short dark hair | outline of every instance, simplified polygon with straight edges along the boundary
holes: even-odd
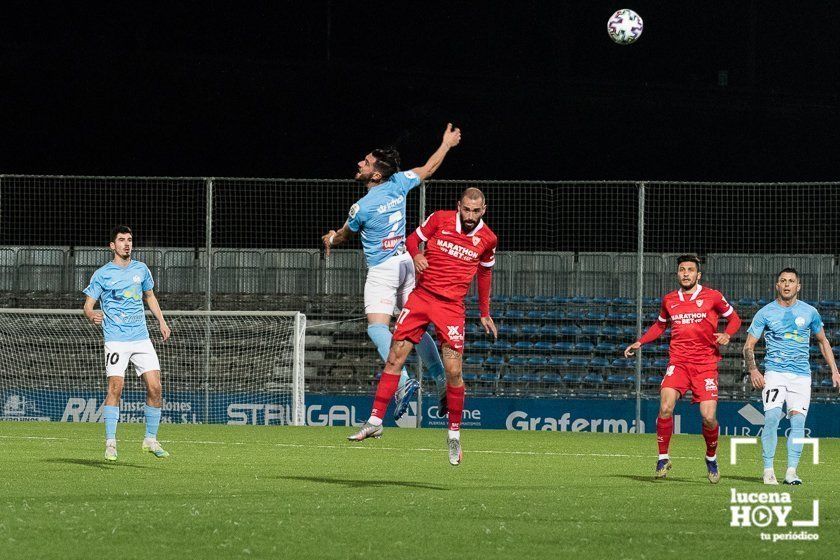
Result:
[[[383,179],[387,179],[395,173],[399,171],[401,162],[398,150],[394,146],[390,146],[383,148],[377,148],[370,153],[375,159],[374,168],[382,175]]]
[[[701,262],[699,257],[696,254],[691,253],[687,254],[684,254],[677,257],[677,268],[681,263],[688,262],[692,262],[696,264],[698,271],[700,271],[701,267]]]
[[[123,225],[119,225],[114,227],[111,231],[110,242],[115,242],[116,238],[119,234],[131,234],[133,235],[132,231],[129,226]]]
[[[466,198],[473,199],[481,199],[482,204],[486,204],[486,199],[484,193],[479,189],[475,187],[467,187],[461,194],[459,198],[459,202]]]
[[[782,274],[786,273],[790,273],[795,275],[797,279],[798,282],[800,278],[798,272],[795,268],[791,267],[787,267],[783,269],[777,274],[777,281],[781,276]]]

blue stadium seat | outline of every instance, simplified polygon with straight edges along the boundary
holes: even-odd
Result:
[[[545,312],[540,310],[529,310],[526,315],[527,319],[532,320],[541,320],[544,318]]]
[[[582,377],[578,374],[570,373],[565,373],[562,378],[563,382],[570,384],[578,384],[582,381]]]
[[[478,377],[478,375],[474,373],[464,372],[462,374],[462,378],[464,382],[472,382],[477,381]]]
[[[625,320],[627,314],[622,312],[614,311],[610,311],[606,316],[607,321],[619,322]]]
[[[566,367],[568,364],[567,360],[561,357],[556,356],[552,356],[548,358],[548,365],[555,367]]]
[[[528,360],[528,365],[534,367],[540,367],[548,365],[548,360],[544,357],[533,357]]]
[[[552,299],[552,297],[543,295],[533,296],[533,302],[536,304],[546,304],[551,303]]]
[[[465,327],[465,333],[472,336],[478,334],[480,330],[479,326],[473,322],[468,322]],[[501,327],[499,329],[501,332]]]
[[[833,382],[831,378],[824,378],[820,383],[820,387],[825,388],[829,388],[829,389],[833,387]]]
[[[817,356],[821,354],[820,353],[819,346],[815,345],[811,345],[810,347],[809,345],[809,354],[813,356]]]
[[[565,316],[565,312],[558,310],[550,310],[546,311],[543,317],[544,320],[562,320]]]
[[[560,375],[556,373],[546,373],[542,375],[542,382],[549,384],[557,384],[562,382],[562,379]]]
[[[591,303],[595,305],[608,305],[612,302],[610,298],[602,297],[595,297],[591,299]]]
[[[519,352],[530,352],[533,348],[533,343],[526,341],[519,341],[514,344],[514,349]]]
[[[528,336],[535,336],[539,334],[539,327],[534,324],[524,324],[520,330],[521,334]]]
[[[561,335],[566,336],[578,336],[581,332],[580,328],[573,324],[565,324],[560,327],[560,331]]]
[[[602,375],[594,373],[590,373],[584,377],[583,381],[588,384],[597,385],[603,384],[603,379]]]
[[[508,296],[504,295],[494,295],[490,298],[493,303],[497,303],[502,304],[507,303],[511,300]]]
[[[606,383],[613,385],[627,385],[627,380],[626,376],[617,374],[612,374],[607,376]]]
[[[513,303],[530,303],[531,299],[529,296],[521,295],[515,295],[510,298],[510,302]]]
[[[540,352],[550,352],[554,350],[554,346],[551,342],[543,341],[539,341],[534,344],[533,349]]]
[[[552,324],[547,324],[539,327],[539,335],[545,337],[556,337],[560,336],[561,331],[559,326]]]
[[[509,319],[520,319],[524,318],[525,314],[522,310],[514,309],[507,309],[502,317]]]
[[[494,382],[498,381],[499,377],[499,373],[497,372],[495,373],[486,373],[479,375],[479,380],[483,382]]]
[[[621,369],[623,370],[632,368],[635,362],[635,360],[624,358],[615,358],[610,364],[611,367],[615,369]]]
[[[669,362],[669,358],[658,358],[653,362],[652,367],[655,369],[663,369],[667,368]]]
[[[663,377],[660,375],[651,375],[646,378],[645,383],[651,385],[658,385],[662,383]]]
[[[562,341],[563,342],[558,342],[554,344],[554,350],[558,352],[569,353],[573,351],[574,347],[574,343],[570,342]]]
[[[465,316],[468,318],[480,318],[480,311],[476,308],[468,308],[466,311]]]
[[[472,365],[482,365],[484,361],[484,357],[475,355],[471,355],[466,357],[464,361],[465,364]]]
[[[590,367],[595,368],[606,368],[610,366],[610,363],[607,358],[601,357],[594,357],[590,362]]]
[[[499,336],[504,336],[512,338],[518,335],[519,330],[516,326],[506,323],[498,326],[498,332]],[[476,330],[479,330],[481,328],[476,325]]]
[[[596,311],[588,311],[584,316],[584,320],[595,321],[603,321],[606,319],[606,315],[604,312]]]
[[[508,361],[508,364],[512,366],[522,366],[527,365],[527,358],[520,356],[511,356]]]
[[[496,366],[504,364],[504,356],[492,355],[485,359],[485,365],[490,366]]]
[[[595,353],[608,354],[615,354],[618,350],[617,345],[613,343],[603,342],[597,344],[594,350]]]
[[[492,349],[494,352],[503,353],[508,351],[514,346],[510,342],[504,339],[497,339],[492,345]]]
[[[537,373],[528,373],[521,376],[521,381],[527,383],[537,383],[541,381],[541,376]]]
[[[581,327],[580,334],[583,336],[587,336],[596,337],[600,335],[600,331],[601,327],[595,324],[590,324],[588,325],[584,325]]]
[[[621,330],[618,326],[608,325],[603,327],[601,331],[601,336],[608,338],[619,338],[621,335]]]
[[[662,301],[656,298],[643,298],[643,306],[648,307],[659,307]]]
[[[478,340],[471,343],[469,347],[473,350],[489,350],[492,346],[490,342],[486,340]]]
[[[591,298],[584,296],[575,296],[570,299],[569,303],[577,304],[582,305],[586,305],[591,303]]]
[[[501,380],[508,383],[520,383],[524,374],[508,371]]]
[[[632,300],[628,298],[621,297],[617,297],[612,299],[611,303],[614,305],[621,306],[628,306],[633,304],[633,300]]]
[[[568,363],[569,367],[586,368],[589,364],[589,359],[580,357],[574,357],[569,359]]]
[[[594,349],[594,344],[590,342],[579,342],[574,345],[574,351],[581,353],[591,353]]]

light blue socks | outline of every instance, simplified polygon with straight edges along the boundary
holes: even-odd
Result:
[[[769,410],[765,412],[765,420],[761,438],[762,442],[762,451],[764,466],[765,469],[772,468],[778,439],[778,427],[783,415],[782,409],[778,407]]]
[[[381,323],[369,323],[367,329],[368,335],[376,347],[379,354],[384,362],[387,362],[389,352],[392,339],[392,335],[388,325]],[[399,382],[398,390],[401,390],[408,378],[407,370],[403,366]]]
[[[146,426],[146,431],[145,438],[156,440],[161,418],[161,408],[157,407],[153,407],[147,404],[144,406]]]
[[[788,462],[788,469],[795,469],[797,468],[803,447],[802,443],[796,444],[792,443],[794,438],[805,438],[805,415],[800,413],[790,416],[791,429],[787,440]]]
[[[437,387],[439,391],[445,390],[446,381],[443,364],[436,344],[433,338],[426,332],[417,346],[416,350],[426,368],[434,379]]]
[[[103,414],[102,414],[105,424],[106,440],[116,439],[116,432],[119,415],[119,406],[113,406],[105,405],[103,408]]]

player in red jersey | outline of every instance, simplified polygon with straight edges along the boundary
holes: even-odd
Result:
[[[497,336],[497,331],[489,312],[490,287],[497,243],[497,237],[481,219],[486,210],[485,197],[479,189],[469,187],[461,194],[457,211],[436,211],[406,240],[406,247],[413,258],[418,277],[415,289],[410,295],[398,318],[385,368],[379,382],[370,418],[349,440],[360,441],[369,437],[381,438],[383,418],[390,400],[396,390],[402,366],[414,345],[418,343],[430,323],[434,325],[437,336],[442,345],[442,355],[447,382],[446,403],[448,410],[448,443],[450,464],[457,465],[461,463],[460,425],[463,412],[465,391],[462,375],[462,356],[464,344],[465,309],[463,302],[473,278],[478,275],[478,288],[480,320],[486,332]],[[421,241],[426,243],[425,252],[418,249]]]
[[[720,292],[700,285],[700,262],[697,256],[689,254],[678,257],[677,276],[680,288],[663,296],[659,318],[639,340],[625,348],[624,356],[630,357],[644,344],[654,341],[671,325],[670,359],[660,390],[660,407],[657,423],[659,455],[654,478],[665,478],[671,466],[668,450],[674,424],[672,414],[677,400],[689,389],[692,393],[692,403],[699,403],[703,426],[702,430],[706,445],[706,462],[710,483],[717,483],[720,478],[716,453],[719,431],[716,413],[718,394],[718,378],[717,363],[721,359],[719,346],[728,344],[731,336],[737,332],[741,324],[741,319]],[[728,319],[725,332],[716,332],[720,317]]]

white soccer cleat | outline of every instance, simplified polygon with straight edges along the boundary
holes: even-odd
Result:
[[[117,456],[116,441],[114,440],[107,440],[106,443],[105,455],[105,459],[112,462],[117,460]]]
[[[772,468],[764,470],[763,479],[763,483],[766,485],[777,485],[779,484],[775,474]]]
[[[462,452],[460,440],[459,438],[452,438],[447,435],[447,439],[449,454],[449,461],[452,466],[458,466],[461,462],[463,457]]]
[[[149,452],[153,454],[159,458],[164,458],[169,456],[170,454],[162,448],[158,441],[155,439],[144,438],[142,446],[142,450]]]
[[[375,426],[366,421],[357,432],[347,437],[348,441],[354,441],[358,442],[368,438],[380,439],[383,433],[383,428],[381,425]]]
[[[802,480],[798,476],[795,468],[788,468],[785,475],[784,484],[789,485],[802,485]]]

